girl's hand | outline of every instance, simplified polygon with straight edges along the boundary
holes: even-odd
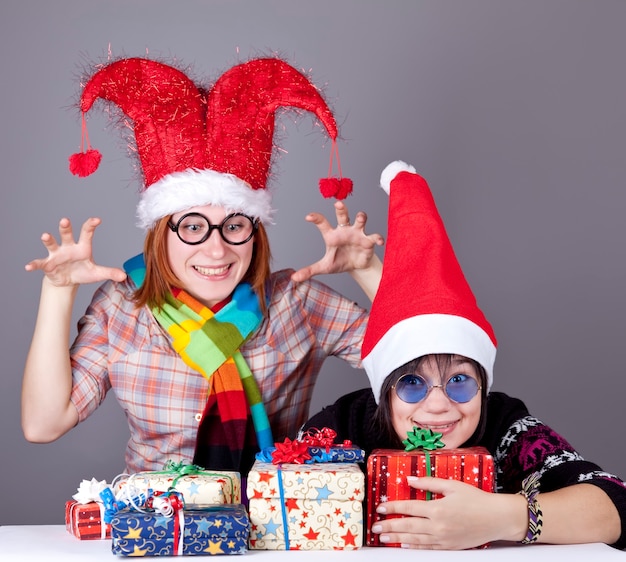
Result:
[[[372,528],[372,532],[379,533],[381,542],[386,543],[400,543],[404,548],[460,550],[476,547],[497,540],[522,540],[525,530],[520,533],[519,525],[527,524],[527,511],[525,499],[517,494],[497,494],[486,492],[463,482],[431,477],[408,477],[407,481],[411,487],[443,495],[441,498],[428,501],[422,500],[405,500],[382,503],[377,507],[377,512],[387,515],[401,514],[406,517],[389,519],[375,523]]]
[[[345,203],[339,201],[334,204],[336,212],[337,226],[333,228],[328,220],[322,214],[314,213],[307,215],[306,220],[316,225],[323,237],[326,247],[325,255],[320,261],[296,271],[292,276],[292,280],[299,282],[306,280],[316,275],[346,272],[352,272],[356,270],[366,270],[379,261],[374,251],[374,247],[384,245],[384,238],[379,234],[365,234],[365,227],[368,216],[363,212],[358,212],[355,219],[354,224],[350,224],[349,214]]]
[[[41,270],[52,285],[59,287],[74,286],[86,283],[100,282],[109,279],[116,281],[123,281],[126,277],[125,272],[120,269],[96,265],[92,256],[92,241],[95,230],[101,222],[99,218],[88,218],[82,226],[78,242],[74,240],[71,222],[66,218],[62,218],[59,223],[60,245],[51,234],[45,233],[40,237],[48,252],[48,257],[34,260],[28,263],[24,268],[28,271]]]

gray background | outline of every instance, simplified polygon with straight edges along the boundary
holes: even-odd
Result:
[[[429,181],[464,270],[499,339],[494,388],[523,398],[534,414],[565,435],[582,454],[626,478],[624,431],[626,267],[624,256],[626,193],[626,3],[622,0],[415,0],[374,2],[363,0],[270,1],[171,0],[4,0],[0,5],[0,49],[2,82],[0,167],[3,175],[0,235],[2,242],[2,376],[0,380],[0,481],[2,488],[0,524],[63,523],[63,505],[83,478],[112,479],[123,468],[123,449],[129,430],[112,394],[93,417],[56,442],[44,445],[27,444],[21,434],[19,401],[22,369],[36,316],[41,274],[24,272],[25,262],[46,254],[38,238],[43,231],[56,231],[59,218],[66,215],[78,224],[93,214],[103,219],[94,244],[98,262],[116,266],[141,249],[142,234],[133,224],[138,184],[118,131],[107,127],[106,115],[95,112],[89,120],[90,141],[104,154],[100,171],[86,180],[75,179],[67,170],[67,157],[79,148],[80,124],[75,107],[81,69],[106,58],[109,48],[114,56],[152,56],[193,66],[193,75],[208,84],[230,66],[256,55],[279,54],[298,67],[311,70],[314,81],[322,86],[341,124],[340,154],[343,171],[356,182],[349,209],[368,211],[371,230],[386,234],[387,198],[377,184],[381,170],[398,158],[412,163]],[[326,174],[330,147],[309,118],[283,117],[278,127],[285,154],[278,161],[275,189],[278,224],[270,229],[275,268],[303,266],[321,257],[322,245],[317,230],[303,219],[313,209],[332,216],[332,205],[317,192],[317,179]],[[314,409],[367,382],[365,374],[329,360],[316,388]],[[323,280],[361,303],[368,302],[346,274]],[[80,289],[75,316],[84,310],[95,286]]]

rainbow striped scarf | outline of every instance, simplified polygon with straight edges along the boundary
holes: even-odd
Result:
[[[258,386],[239,349],[261,324],[262,316],[257,296],[247,282],[236,287],[229,303],[215,313],[181,289],[173,288],[162,307],[151,310],[156,319],[172,338],[173,348],[189,366],[203,375],[209,383],[208,399],[198,433],[196,448],[193,463],[212,469],[229,469],[247,473],[252,463],[256,450],[273,446],[273,439],[269,422]],[[143,253],[125,262],[124,269],[138,288],[143,284],[145,273]]]

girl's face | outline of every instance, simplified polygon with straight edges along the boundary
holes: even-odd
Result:
[[[391,400],[392,424],[400,439],[405,439],[414,426],[443,434],[441,439],[447,448],[458,448],[470,438],[478,426],[481,414],[481,394],[480,390],[466,403],[456,403],[449,398],[441,387],[437,386],[429,391],[424,399],[416,403],[408,403],[399,398],[395,388],[391,390]],[[463,357],[453,355],[447,366],[440,366],[434,356],[429,356],[419,365],[419,372],[413,373],[422,377],[430,385],[445,385],[453,378],[453,383],[466,377],[472,377],[480,387],[480,376],[472,362]]]
[[[235,288],[241,281],[248,270],[252,259],[254,237],[242,245],[232,245],[225,242],[218,231],[213,230],[208,239],[198,245],[190,245],[181,241],[176,233],[170,230],[167,235],[167,253],[169,262],[173,272],[182,283],[182,288],[209,308],[229,297]],[[211,225],[219,225],[224,220],[226,213],[223,207],[207,205],[192,208],[172,215],[170,223],[175,225],[182,216],[189,213],[199,213],[208,219]]]

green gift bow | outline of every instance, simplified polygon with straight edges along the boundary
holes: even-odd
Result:
[[[217,472],[211,472],[197,465],[191,464],[184,461],[176,462],[170,459],[165,463],[163,471],[156,471],[151,474],[159,475],[162,474],[164,475],[177,474],[170,485],[169,490],[175,490],[175,488],[181,478],[188,475],[201,475],[222,477],[228,480],[231,486],[231,503],[234,501],[235,487],[232,476]]]
[[[431,467],[429,451],[445,447],[445,444],[441,441],[442,433],[434,432],[430,429],[422,429],[414,426],[411,431],[407,432],[407,438],[401,442],[405,445],[405,451],[420,450],[424,450],[426,461],[426,475],[431,477]],[[426,501],[430,500],[432,496],[430,491],[426,491]]]

